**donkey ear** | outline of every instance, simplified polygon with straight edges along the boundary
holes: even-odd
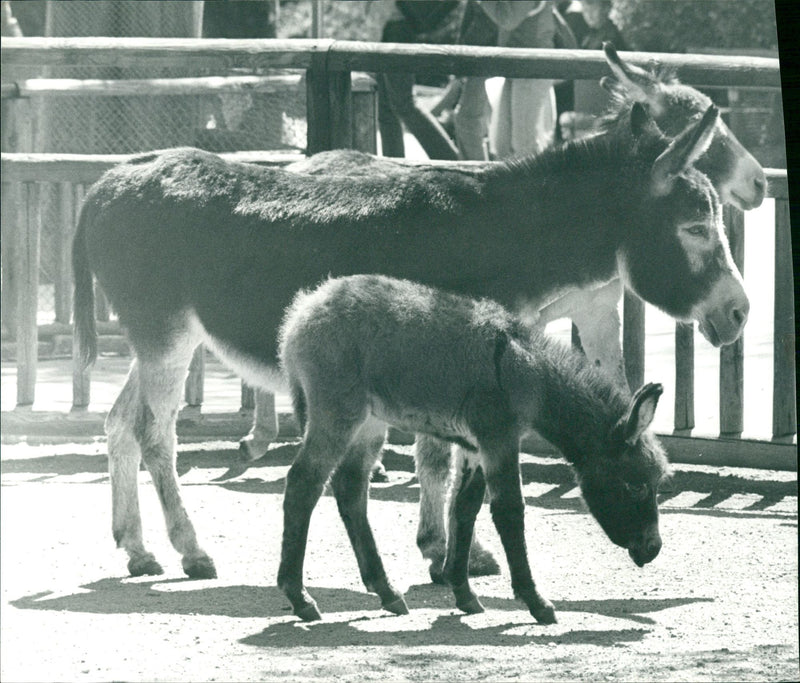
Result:
[[[663,137],[661,132],[645,106],[637,102],[631,107],[630,120],[631,130],[635,138],[637,138],[645,134],[654,135],[658,137]]]
[[[659,398],[663,392],[663,386],[658,383],[648,383],[640,388],[633,396],[629,410],[624,423],[623,434],[625,442],[629,445],[634,445],[641,435],[651,424]]]
[[[607,62],[615,77],[633,100],[640,102],[648,102],[652,105],[656,104],[658,93],[658,81],[646,71],[636,66],[625,63],[618,54],[612,43],[604,41],[603,49]]]
[[[700,120],[690,125],[672,141],[665,151],[656,159],[651,170],[651,190],[654,196],[665,196],[671,192],[676,178],[683,171],[697,160],[707,149],[713,136],[715,127],[719,117],[719,110],[712,103],[706,111]]]

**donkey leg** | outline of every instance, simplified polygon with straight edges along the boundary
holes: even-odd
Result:
[[[162,507],[170,540],[173,546],[182,556],[182,568],[190,578],[216,578],[216,571],[213,561],[198,544],[196,534],[182,501],[175,462],[177,442],[176,433],[176,421],[187,370],[193,351],[192,345],[188,344],[170,355],[157,360],[140,360],[139,372],[140,382],[140,401],[135,430],[145,464],[151,475]]]
[[[451,446],[446,442],[426,435],[417,435],[414,452],[416,464],[416,471],[420,486],[420,517],[417,536],[417,544],[424,558],[430,560],[429,573],[434,583],[445,583],[442,571],[446,550],[446,530],[445,517],[449,506],[453,501],[452,496],[448,502],[447,493],[450,481]],[[478,539],[474,538],[470,552],[469,573],[474,576],[500,574],[500,568],[490,551],[483,548]]]
[[[378,456],[385,440],[386,424],[370,419],[359,430],[348,449],[346,456],[335,472],[331,481],[338,508],[356,556],[361,576],[367,590],[378,595],[384,608],[395,614],[408,614],[408,608],[402,594],[394,588],[388,580],[367,517],[370,471]]]
[[[456,459],[454,471],[453,494],[454,504],[449,517],[447,551],[443,574],[453,590],[458,608],[469,614],[484,612],[483,606],[469,585],[468,576],[468,567],[470,548],[473,537],[475,520],[483,501],[486,486],[482,468],[476,455],[471,456],[458,447],[456,451]]]
[[[290,601],[295,614],[305,621],[322,619],[315,601],[304,587],[303,570],[310,518],[330,474],[344,453],[355,426],[326,426],[310,419],[301,449],[287,474],[283,507],[284,517],[281,556],[277,580],[278,586]]]
[[[519,457],[516,447],[509,446],[492,450],[492,461],[487,462],[486,477],[491,497],[490,508],[494,524],[500,536],[508,562],[511,576],[512,588],[516,597],[524,601],[531,613],[539,623],[548,624],[556,622],[555,610],[552,604],[538,592],[532,577],[527,555],[524,530],[524,500],[521,489],[519,469]]]
[[[128,569],[132,576],[163,574],[163,569],[153,555],[144,548],[142,537],[142,528],[138,494],[138,474],[141,457],[140,449],[134,434],[134,424],[138,408],[139,394],[137,362],[134,358],[124,387],[107,417],[105,427],[108,443],[108,463],[112,494],[112,532],[118,547],[123,548],[129,556]]]
[[[273,393],[255,389],[255,402],[254,421],[249,433],[240,440],[240,459],[245,462],[251,462],[260,458],[267,452],[268,446],[278,437],[278,419],[275,407],[275,397]]]

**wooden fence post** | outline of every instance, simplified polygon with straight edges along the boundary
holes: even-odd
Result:
[[[17,232],[16,236],[17,256],[15,266],[17,274],[16,280],[18,285],[16,346],[17,350],[17,407],[30,406],[34,403],[38,353],[38,332],[37,327],[41,218],[40,189],[37,183],[17,183],[15,195],[17,210]]]
[[[73,326],[72,345],[73,371],[72,388],[72,411],[85,411],[89,406],[91,395],[91,368],[81,368],[77,344],[77,340]],[[74,185],[73,218],[73,225],[77,225],[77,220],[86,190],[86,186],[82,184]]]
[[[645,318],[644,304],[640,298],[626,288],[624,292],[623,302],[623,341],[622,345],[625,369],[625,373],[629,387],[634,391],[641,387],[644,382]]]
[[[205,347],[201,343],[195,350],[189,367],[188,374],[185,384],[185,399],[188,408],[193,408],[199,411],[203,401],[204,393]]]
[[[694,323],[676,323],[675,334],[675,393],[674,416],[674,428],[676,432],[693,429],[695,425],[694,400]]]
[[[729,437],[740,437],[743,430],[744,402],[744,341],[742,335],[736,341],[720,349],[719,401],[720,411],[720,434]],[[742,211],[727,205],[724,209],[724,219],[732,256],[735,263],[740,272],[744,273],[744,215]]]
[[[59,216],[56,239],[56,254],[54,280],[54,292],[55,320],[62,323],[69,324],[71,316],[72,290],[71,249],[72,238],[75,226],[75,212],[73,186],[68,182],[60,182],[58,186],[58,204]]]
[[[774,338],[773,409],[772,430],[774,439],[790,437],[797,432],[796,390],[795,381],[796,376],[793,271],[789,199],[775,199],[775,259]]]
[[[312,68],[307,69],[307,154],[314,154],[321,151],[340,148],[353,148],[353,114],[351,76],[350,71],[328,71],[327,66],[327,55],[324,51],[314,55]]]

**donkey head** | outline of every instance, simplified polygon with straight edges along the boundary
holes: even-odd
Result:
[[[661,130],[669,137],[675,137],[707,110],[712,103],[708,97],[694,88],[680,83],[673,77],[659,77],[638,67],[625,63],[610,43],[605,43],[603,47],[607,61],[614,75],[601,79],[601,85],[610,92],[620,110],[625,109],[632,101],[642,103],[647,109]],[[723,203],[732,204],[743,210],[755,208],[761,204],[765,196],[766,180],[763,168],[741,144],[721,119],[716,122],[710,143],[702,156],[697,160],[696,168],[707,175],[717,190]]]
[[[631,110],[631,130],[639,142],[636,173],[637,197],[627,199],[631,219],[618,252],[619,270],[627,286],[643,298],[678,320],[697,320],[702,334],[715,346],[733,342],[741,333],[749,312],[749,303],[741,277],[732,259],[722,220],[719,198],[708,178],[693,167],[694,161],[702,155],[715,133],[719,112],[712,104],[699,120],[691,124],[671,141],[663,136],[645,109],[637,103]]]
[[[578,479],[583,498],[592,514],[613,543],[627,549],[634,562],[640,567],[654,559],[660,551],[661,545],[658,523],[657,493],[659,484],[668,474],[668,464],[661,445],[649,429],[658,400],[663,390],[662,385],[650,383],[642,387],[631,400],[626,413],[612,428],[605,446],[605,452],[590,465],[580,471]]]

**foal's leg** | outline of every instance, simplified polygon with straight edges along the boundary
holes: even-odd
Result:
[[[533,580],[528,561],[524,530],[524,499],[522,494],[519,467],[519,453],[516,444],[495,444],[490,448],[485,449],[486,478],[491,496],[490,508],[494,524],[500,536],[507,558],[511,576],[512,588],[516,597],[524,601],[537,621],[544,624],[555,623],[556,619],[553,605],[539,593]]]
[[[357,421],[347,422],[334,416],[326,410],[317,420],[313,408],[309,405],[309,417],[303,443],[297,456],[287,475],[283,508],[284,514],[284,525],[280,563],[277,580],[278,586],[288,598],[295,614],[305,621],[313,621],[321,618],[317,605],[303,585],[303,569],[309,525],[312,512],[323,490],[326,481],[338,462],[342,459],[353,434],[359,426]]]
[[[251,462],[260,458],[267,452],[268,446],[278,437],[278,419],[275,407],[275,395],[271,392],[255,389],[255,402],[254,421],[249,433],[240,440],[240,457],[245,462]]]
[[[142,539],[142,528],[138,494],[138,474],[141,457],[139,445],[134,434],[134,426],[139,404],[138,362],[133,359],[125,385],[107,417],[105,427],[108,441],[109,469],[112,493],[112,530],[117,546],[123,548],[129,556],[128,569],[132,576],[163,574],[163,569],[153,555],[145,549]]]
[[[216,570],[213,562],[206,552],[199,547],[195,531],[182,502],[175,463],[177,442],[176,433],[176,422],[188,366],[193,352],[192,344],[186,343],[171,351],[169,355],[156,359],[139,359],[140,399],[135,429],[135,434],[141,448],[143,460],[152,477],[165,517],[169,537],[176,550],[181,553],[184,572],[191,578],[216,578]]]
[[[417,536],[417,544],[424,558],[430,560],[429,573],[434,583],[445,583],[442,571],[446,549],[446,524],[445,519],[448,513],[447,493],[450,483],[451,447],[449,443],[429,436],[417,434],[414,451],[417,475],[420,486],[420,517]],[[469,572],[474,576],[499,574],[501,569],[491,553],[483,547],[475,537],[470,551]],[[451,505],[454,499],[450,497]]]
[[[455,455],[454,479],[452,490],[453,503],[449,519],[448,530],[447,555],[444,567],[444,576],[453,589],[457,607],[467,613],[482,613],[484,609],[468,582],[468,561],[473,537],[475,520],[483,501],[486,486],[482,468],[477,454],[469,454],[461,448],[457,448]]]
[[[395,614],[408,614],[408,609],[402,594],[395,589],[387,579],[367,517],[370,471],[378,456],[385,440],[386,424],[369,418],[355,435],[344,459],[335,472],[331,482],[339,510],[357,559],[361,576],[367,590],[378,595],[384,608]]]

